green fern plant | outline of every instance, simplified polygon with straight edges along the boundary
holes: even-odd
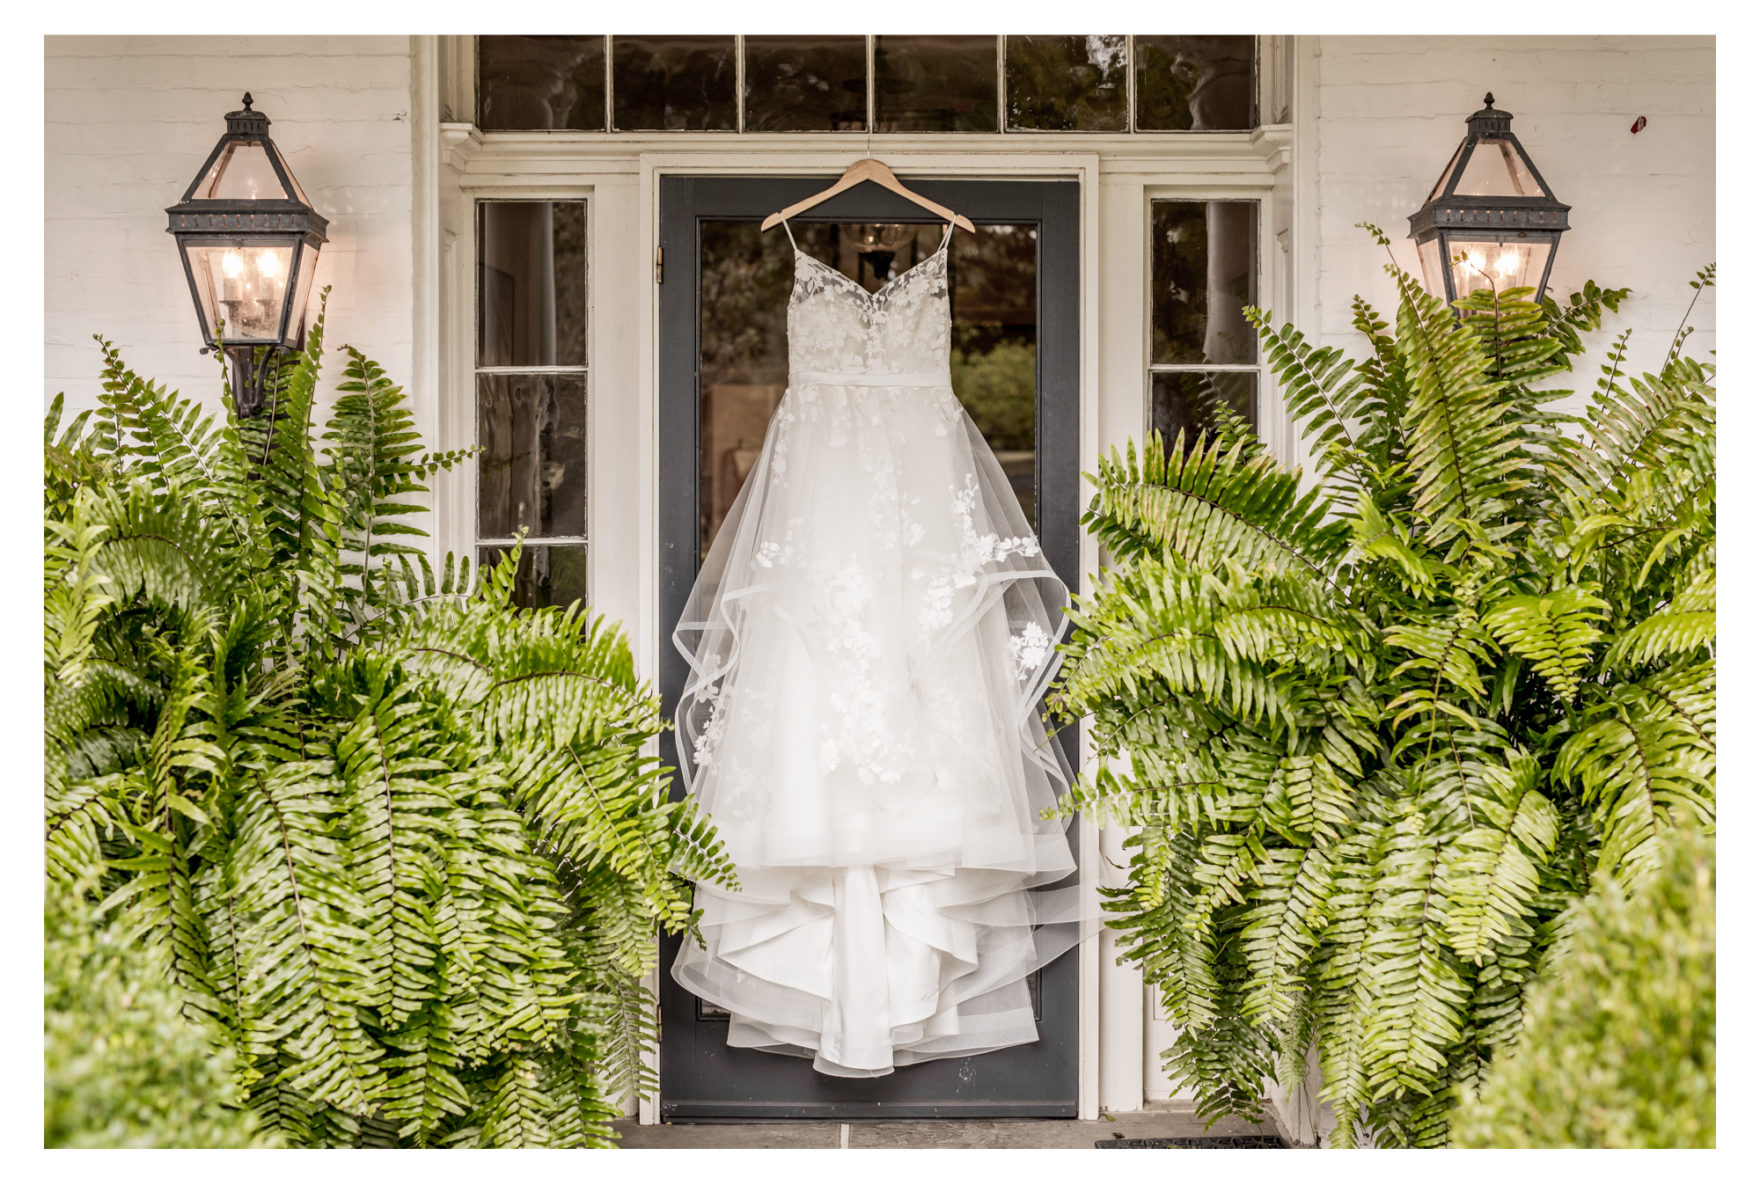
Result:
[[[1195,1088],[1203,1114],[1257,1116],[1266,1085],[1299,1083],[1316,1052],[1339,1143],[1445,1144],[1454,1092],[1469,1090],[1520,1030],[1526,988],[1557,935],[1560,915],[1599,869],[1624,887],[1649,869],[1660,829],[1713,815],[1715,763],[1715,462],[1713,369],[1672,349],[1658,374],[1627,376],[1623,335],[1583,410],[1558,412],[1555,377],[1627,292],[1589,286],[1562,304],[1525,288],[1472,294],[1464,321],[1391,263],[1400,302],[1392,325],[1359,299],[1354,320],[1368,347],[1355,360],[1247,310],[1318,467],[1311,482],[1274,459],[1227,410],[1213,440],[1163,439],[1102,458],[1085,523],[1113,557],[1104,579],[1077,601],[1052,706],[1063,721],[1091,716],[1097,760],[1059,807],[1129,824],[1130,881],[1104,895],[1124,952],[1156,985],[1179,1038],[1163,1059],[1175,1084]]]
[[[608,1145],[621,1096],[654,1089],[655,1013],[641,976],[656,964],[658,932],[695,929],[686,874],[733,879],[716,834],[692,800],[674,804],[652,743],[665,725],[618,626],[575,609],[518,610],[509,605],[518,552],[484,575],[448,555],[438,573],[412,542],[428,478],[463,455],[424,451],[401,391],[372,360],[349,348],[338,397],[321,423],[315,396],[325,336],[321,312],[296,363],[284,368],[262,418],[219,417],[134,373],[107,342],[101,405],[63,426],[60,397],[45,420],[45,762],[47,870],[60,882],[92,878],[114,935],[147,942],[174,984],[180,1007],[235,1064],[235,1084],[262,1128],[293,1144]]]

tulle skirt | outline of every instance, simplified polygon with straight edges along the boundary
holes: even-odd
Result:
[[[1038,1038],[1026,978],[1081,938],[1082,914],[1067,823],[1038,816],[1069,787],[1070,765],[1038,716],[1037,701],[1056,668],[1068,591],[1048,565],[996,458],[948,386],[794,381],[773,415],[761,452],[711,546],[672,639],[690,664],[674,731],[687,786],[714,819],[742,884],[736,891],[698,880],[703,946],[687,936],[671,970],[679,985],[730,1012],[728,1044],[810,1057],[828,1075],[875,1076],[921,1060],[989,1051]]]

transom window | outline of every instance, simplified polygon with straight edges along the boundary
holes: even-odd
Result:
[[[480,36],[477,45],[477,124],[483,131],[656,131],[948,133],[1241,131],[1257,127],[1258,53],[1254,36],[1026,35],[934,36],[520,36]]]

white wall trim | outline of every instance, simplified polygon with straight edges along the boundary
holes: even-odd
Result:
[[[440,366],[441,264],[439,127],[440,81],[438,37],[430,35],[411,36],[410,125],[412,160],[411,242],[412,274],[411,368],[406,391],[422,438],[442,438]],[[440,489],[430,490],[429,536],[424,546],[432,562],[443,550],[440,522],[450,514],[439,509]]]

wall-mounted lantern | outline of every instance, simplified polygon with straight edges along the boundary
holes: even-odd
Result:
[[[1542,299],[1559,241],[1568,227],[1568,206],[1558,201],[1511,130],[1511,114],[1493,108],[1493,96],[1487,93],[1484,108],[1467,117],[1467,133],[1422,207],[1410,217],[1411,237],[1416,240],[1426,289],[1450,304],[1478,289],[1535,288],[1534,300]]]
[[[232,363],[232,394],[239,417],[250,417],[262,410],[269,363],[302,346],[306,306],[310,296],[318,254],[326,238],[327,220],[313,210],[268,132],[269,118],[251,109],[252,96],[244,94],[243,109],[226,114],[226,130],[178,204],[166,209],[201,325],[207,350],[223,349]]]

